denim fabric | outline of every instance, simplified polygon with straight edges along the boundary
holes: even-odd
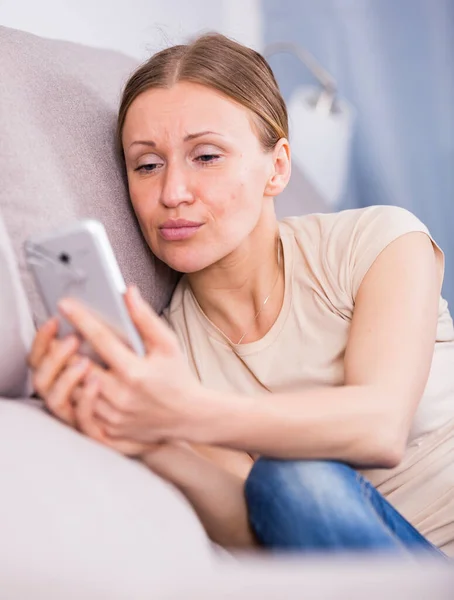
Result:
[[[245,491],[250,523],[259,543],[266,547],[277,550],[297,550],[310,552],[325,551],[337,552],[366,550],[404,553],[415,552],[444,555],[424,537],[359,473],[344,463],[329,461],[301,460],[284,460],[261,458],[254,465],[245,484]]]

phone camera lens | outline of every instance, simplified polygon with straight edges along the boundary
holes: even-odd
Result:
[[[65,264],[69,264],[70,262],[70,257],[69,255],[65,253],[61,253],[59,256],[59,260],[63,263]]]

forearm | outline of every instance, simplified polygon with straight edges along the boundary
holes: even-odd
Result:
[[[244,485],[245,477],[237,475],[223,468],[191,448],[179,443],[163,444],[159,449],[142,456],[142,461],[156,473],[175,485],[187,498],[193,507],[211,539],[215,542],[226,547],[248,547],[256,544],[248,523],[247,507],[244,496]]]
[[[402,449],[400,432],[405,429],[403,424],[392,422],[393,414],[391,406],[393,399],[383,391],[362,386],[318,387],[298,393],[278,393],[253,398],[234,394],[217,393],[211,394],[211,409],[208,404],[204,430],[204,442],[277,458],[294,459],[326,459],[339,460],[361,467],[392,467],[397,460]]]

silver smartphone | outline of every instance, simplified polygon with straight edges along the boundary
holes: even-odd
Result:
[[[72,297],[79,300],[114,331],[125,343],[139,355],[144,355],[143,343],[130,317],[123,298],[126,286],[105,229],[99,221],[87,219],[77,221],[57,229],[28,238],[24,244],[25,257],[28,267],[31,271],[49,318],[57,315],[59,319],[59,330],[58,337],[63,337],[71,333],[77,333],[71,324],[58,312],[57,303],[62,297]],[[102,362],[87,341],[83,340],[79,352],[102,364]]]

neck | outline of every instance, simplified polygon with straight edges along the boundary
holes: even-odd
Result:
[[[248,342],[260,339],[273,324],[281,307],[284,289],[283,260],[277,221],[273,213],[273,218],[264,219],[235,251],[221,261],[200,272],[189,274],[188,279],[194,295],[201,308],[210,321],[223,332],[225,336],[235,343],[248,331],[241,341]],[[266,307],[263,304],[267,297]],[[279,261],[278,248],[281,256]]]

